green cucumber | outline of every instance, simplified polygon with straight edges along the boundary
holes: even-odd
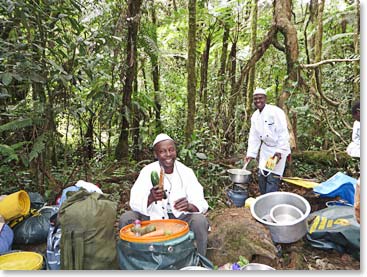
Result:
[[[151,173],[151,177],[150,175],[152,184],[154,186],[158,185],[159,181],[159,176],[157,172],[156,171],[152,171]]]

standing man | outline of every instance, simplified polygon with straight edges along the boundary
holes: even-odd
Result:
[[[289,136],[286,118],[284,111],[277,106],[266,104],[266,91],[261,88],[257,88],[253,95],[253,102],[257,109],[251,117],[251,124],[248,142],[247,154],[244,160],[246,163],[257,157],[259,151],[260,149],[259,160],[259,169],[258,178],[260,193],[263,194],[270,192],[278,191],[281,178],[285,169],[286,159],[290,152]],[[267,166],[268,164],[269,158],[273,158],[275,164],[272,166]]]
[[[208,204],[204,197],[203,188],[194,174],[193,170],[176,160],[177,155],[175,142],[166,134],[159,134],[153,142],[154,157],[158,160],[145,166],[141,171],[131,190],[130,199],[130,206],[132,210],[125,213],[120,217],[119,228],[132,223],[136,220],[173,219],[179,219],[187,222],[195,235],[198,252],[205,256],[206,254],[208,232],[209,222],[204,214],[208,209]],[[151,180],[151,171],[160,172],[161,168],[164,170],[164,187],[162,191],[159,186],[153,187]]]

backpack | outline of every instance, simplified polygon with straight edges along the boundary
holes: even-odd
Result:
[[[62,204],[59,211],[59,219],[61,230],[61,238],[60,243],[61,251],[60,268],[67,270],[92,270],[119,269],[118,264],[115,233],[114,228],[117,212],[117,204],[109,199],[109,195],[96,192],[91,193],[82,188],[79,191],[71,192],[69,197]]]

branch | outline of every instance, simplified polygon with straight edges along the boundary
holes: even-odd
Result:
[[[277,49],[280,51],[284,52],[285,54],[285,47],[279,43],[279,42],[275,37],[275,35],[272,40],[272,45]]]
[[[335,107],[337,107],[341,104],[340,103],[329,98],[324,94],[322,89],[320,77],[320,72],[319,68],[315,68],[314,67],[317,90],[323,99],[329,104]]]
[[[329,127],[333,134],[334,133],[344,144],[348,144],[347,143],[339,133],[335,130],[330,122],[326,112],[326,108],[325,108],[321,106],[320,105],[321,110],[324,115],[326,120]],[[333,140],[334,144],[335,146],[335,143]]]
[[[352,59],[331,59],[322,61],[312,64],[300,64],[300,67],[303,68],[315,68],[321,65],[330,63],[341,62],[351,62],[358,61],[361,59],[359,58],[354,58]]]
[[[257,46],[255,51],[252,55],[251,57],[241,71],[241,75],[239,79],[236,83],[234,89],[234,94],[238,93],[248,72],[264,54],[269,47],[272,42],[273,38],[277,32],[277,25],[273,24],[267,34],[264,40]]]

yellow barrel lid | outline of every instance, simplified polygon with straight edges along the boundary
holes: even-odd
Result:
[[[43,256],[35,252],[23,251],[1,255],[0,258],[0,270],[38,270],[42,268],[43,260]]]

